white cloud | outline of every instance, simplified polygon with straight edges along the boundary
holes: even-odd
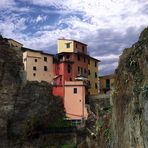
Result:
[[[100,60],[103,61],[114,60],[118,60],[120,55],[110,54],[109,55],[99,56],[95,56],[95,58]]]
[[[0,9],[5,8],[6,8],[10,7],[15,6],[15,1],[13,0],[1,0],[0,3]]]
[[[46,20],[47,16],[43,16],[39,15],[36,19],[36,23],[41,22],[47,21]]]
[[[21,42],[26,46],[30,48],[46,50],[50,49],[49,53],[54,51],[57,49],[51,49],[56,46],[57,39],[61,37],[70,38],[85,42],[89,45],[90,50],[90,54],[95,56],[102,61],[111,61],[112,59],[118,61],[118,56],[111,52],[117,50],[121,52],[121,48],[125,48],[124,40],[122,43],[117,42],[119,36],[115,36],[111,41],[111,34],[109,37],[107,34],[103,36],[105,39],[101,42],[102,37],[99,30],[112,30],[112,35],[119,34],[124,37],[127,33],[128,28],[133,28],[138,32],[140,28],[148,25],[147,15],[142,13],[142,9],[148,2],[148,1],[132,0],[84,0],[18,0],[24,2],[29,2],[35,5],[40,5],[41,12],[48,14],[52,14],[52,10],[47,6],[51,6],[56,8],[53,13],[62,14],[59,21],[53,24],[40,25],[38,30],[32,34],[31,31],[24,34],[23,32],[27,27],[28,31],[30,26],[25,25],[27,20],[26,18],[15,16],[12,13],[7,19],[3,17],[4,21],[0,20],[0,30],[6,37],[10,37],[15,39]],[[9,10],[13,10],[17,11],[28,12],[32,9],[28,7],[24,7],[18,8],[18,7],[14,0],[0,0],[0,9],[3,8],[9,7]],[[36,23],[47,21],[47,16],[41,14],[36,17],[33,17],[28,21],[32,21],[31,24]],[[117,62],[108,63],[106,62],[100,66],[101,71],[112,68],[114,68],[117,66]],[[107,50],[106,55],[95,55],[100,50]],[[106,49],[106,46],[112,46],[109,44],[113,44],[114,46],[112,50]],[[59,27],[61,24],[65,24],[66,28]],[[97,49],[97,46],[101,47],[103,49]],[[43,7],[46,6],[46,9]],[[104,43],[104,47],[102,46]],[[118,45],[121,44],[121,46]]]

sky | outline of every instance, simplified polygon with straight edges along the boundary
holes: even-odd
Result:
[[[55,54],[57,51],[57,39],[62,38],[78,40],[87,44],[90,55],[100,60],[99,69],[99,75],[104,75],[113,73],[117,66],[119,57],[122,53],[123,49],[131,46],[135,42],[137,41],[140,33],[144,28],[148,26],[148,0],[0,0],[0,33],[5,37],[14,39],[20,42],[26,47],[37,50],[42,50],[49,53]]]

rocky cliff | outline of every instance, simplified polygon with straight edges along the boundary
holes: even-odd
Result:
[[[39,147],[47,141],[43,138],[39,138],[42,134],[43,130],[48,126],[47,123],[52,123],[59,119],[59,118],[63,118],[64,114],[64,108],[60,98],[52,96],[52,87],[48,83],[44,82],[39,83],[37,82],[29,82],[25,81],[24,73],[23,69],[22,56],[21,52],[14,49],[9,48],[9,46],[5,43],[2,45],[0,45],[0,148],[4,148],[27,147],[25,143],[29,143],[29,147]],[[32,144],[35,140],[38,144],[34,144]],[[30,139],[35,138],[34,141]]]
[[[128,48],[124,50],[122,55],[121,55],[118,67],[116,71],[116,77],[115,88],[114,93],[112,97],[113,105],[112,115],[113,131],[113,148],[148,148],[148,28],[146,28],[141,34],[139,38],[139,41],[134,44],[131,48]]]

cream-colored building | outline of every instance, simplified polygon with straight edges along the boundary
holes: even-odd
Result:
[[[90,88],[88,90],[89,94],[92,95],[98,95],[99,90],[98,85],[98,70],[99,72],[98,66],[100,61],[99,60],[92,57],[89,57],[88,60],[88,77]]]
[[[38,51],[26,48],[22,48],[23,53],[23,57],[24,69],[26,73],[26,79],[30,81],[37,81],[41,82],[42,81],[46,81],[50,83],[52,82],[53,78],[53,55],[51,54],[45,53],[41,51]]]
[[[8,42],[11,48],[17,49],[20,50],[23,45],[24,44],[19,43],[19,42],[12,39],[8,39]]]
[[[71,54],[71,52],[78,53],[79,52],[80,53],[87,54],[87,45],[81,42],[75,40],[67,39],[58,39],[58,53],[66,52],[70,52]]]

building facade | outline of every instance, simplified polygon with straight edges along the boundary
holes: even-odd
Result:
[[[65,39],[58,39],[58,53],[67,52],[76,53],[80,52],[79,53],[87,54],[87,44],[85,44],[81,42],[75,40]]]
[[[108,93],[112,90],[113,90],[114,87],[115,75],[113,74],[110,75],[100,76],[98,82],[99,80],[99,84],[100,94],[104,94]]]
[[[98,95],[98,64],[100,61],[94,58],[90,57],[89,56],[88,65],[88,78],[90,86],[88,90],[89,95]]]
[[[45,53],[41,52],[43,51],[38,51],[26,48],[22,48],[23,53],[23,57],[24,69],[26,73],[26,79],[30,81],[37,81],[41,82],[42,81],[46,81],[50,83],[52,82],[54,74],[53,67],[53,55]]]
[[[86,119],[88,115],[86,106],[84,105],[86,105],[85,98],[85,83],[82,81],[66,81],[64,87],[65,85],[65,90],[64,105],[66,112],[66,116],[71,119],[76,120]]]

